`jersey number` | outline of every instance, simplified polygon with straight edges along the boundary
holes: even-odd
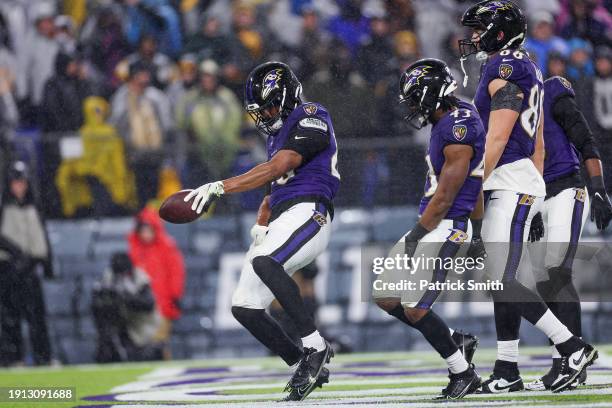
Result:
[[[521,124],[523,128],[531,138],[534,138],[539,127],[541,116],[541,111],[544,91],[536,84],[531,89],[528,102],[528,108],[523,111],[520,116]]]

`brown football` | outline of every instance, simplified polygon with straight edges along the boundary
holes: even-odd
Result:
[[[171,223],[178,224],[189,223],[199,218],[201,214],[197,214],[195,211],[191,210],[192,203],[184,201],[185,196],[193,190],[187,189],[173,194],[167,198],[162,204],[159,210],[160,217],[166,221]]]

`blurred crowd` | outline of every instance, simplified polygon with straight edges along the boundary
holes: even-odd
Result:
[[[396,138],[416,156],[422,153],[423,137],[406,128],[396,102],[398,73],[421,56],[445,58],[461,82],[457,40],[468,35],[457,23],[464,9],[475,1],[459,0],[5,0],[0,3],[0,163],[25,156],[37,175],[47,216],[97,216],[133,213],[152,200],[160,199],[183,186],[190,187],[245,171],[265,158],[265,145],[241,107],[243,81],[252,67],[266,60],[287,61],[302,81],[306,98],[326,105],[333,117],[336,135],[343,145],[361,139]],[[612,0],[541,0],[521,2],[529,21],[529,39],[525,45],[546,76],[563,75],[573,82],[580,105],[606,152],[612,121]],[[340,162],[346,173],[359,175],[341,195],[358,192],[346,202],[364,205],[377,205],[378,187],[393,184],[394,164],[413,161],[390,148],[355,152],[355,160]],[[470,81],[459,93],[471,99],[477,82],[480,62],[470,61],[466,66]],[[233,208],[252,209],[258,206],[259,193],[241,195]],[[404,185],[420,185],[418,171],[406,172],[415,182]],[[34,148],[24,149],[23,139],[34,140]],[[405,188],[390,189],[391,193],[401,195]]]

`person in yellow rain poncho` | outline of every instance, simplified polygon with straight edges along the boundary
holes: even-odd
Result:
[[[126,163],[125,153],[123,140],[117,133],[116,129],[105,121],[109,112],[109,104],[102,97],[89,97],[84,102],[84,110],[85,124],[79,131],[83,147],[82,157],[72,159],[65,159],[59,167],[56,177],[56,184],[61,196],[63,214],[69,217],[74,215],[81,208],[93,210],[94,215],[112,215],[120,209],[125,210],[135,210],[137,202],[133,175]],[[100,198],[104,201],[111,201],[106,205],[101,205]],[[103,200],[103,197],[110,197],[110,200]]]

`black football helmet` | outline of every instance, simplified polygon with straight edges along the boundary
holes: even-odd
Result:
[[[302,85],[287,64],[280,62],[266,62],[254,68],[248,76],[245,86],[244,106],[246,110],[254,120],[257,128],[262,132],[268,135],[275,134],[281,127],[283,122],[301,101]]]
[[[457,88],[457,84],[445,62],[431,58],[417,61],[407,68],[400,78],[400,104],[405,105],[407,113],[404,118],[413,128],[420,129],[430,123],[434,112],[440,108],[449,108],[456,104],[456,98],[452,94]]]
[[[485,0],[474,5],[467,10],[462,17],[461,24],[474,30],[481,30],[480,41],[474,42],[471,37],[459,41],[461,56],[464,59],[468,56],[482,51],[488,54],[507,49],[519,49],[526,39],[527,26],[526,19],[521,9],[513,2],[509,0],[499,0],[497,1]]]

